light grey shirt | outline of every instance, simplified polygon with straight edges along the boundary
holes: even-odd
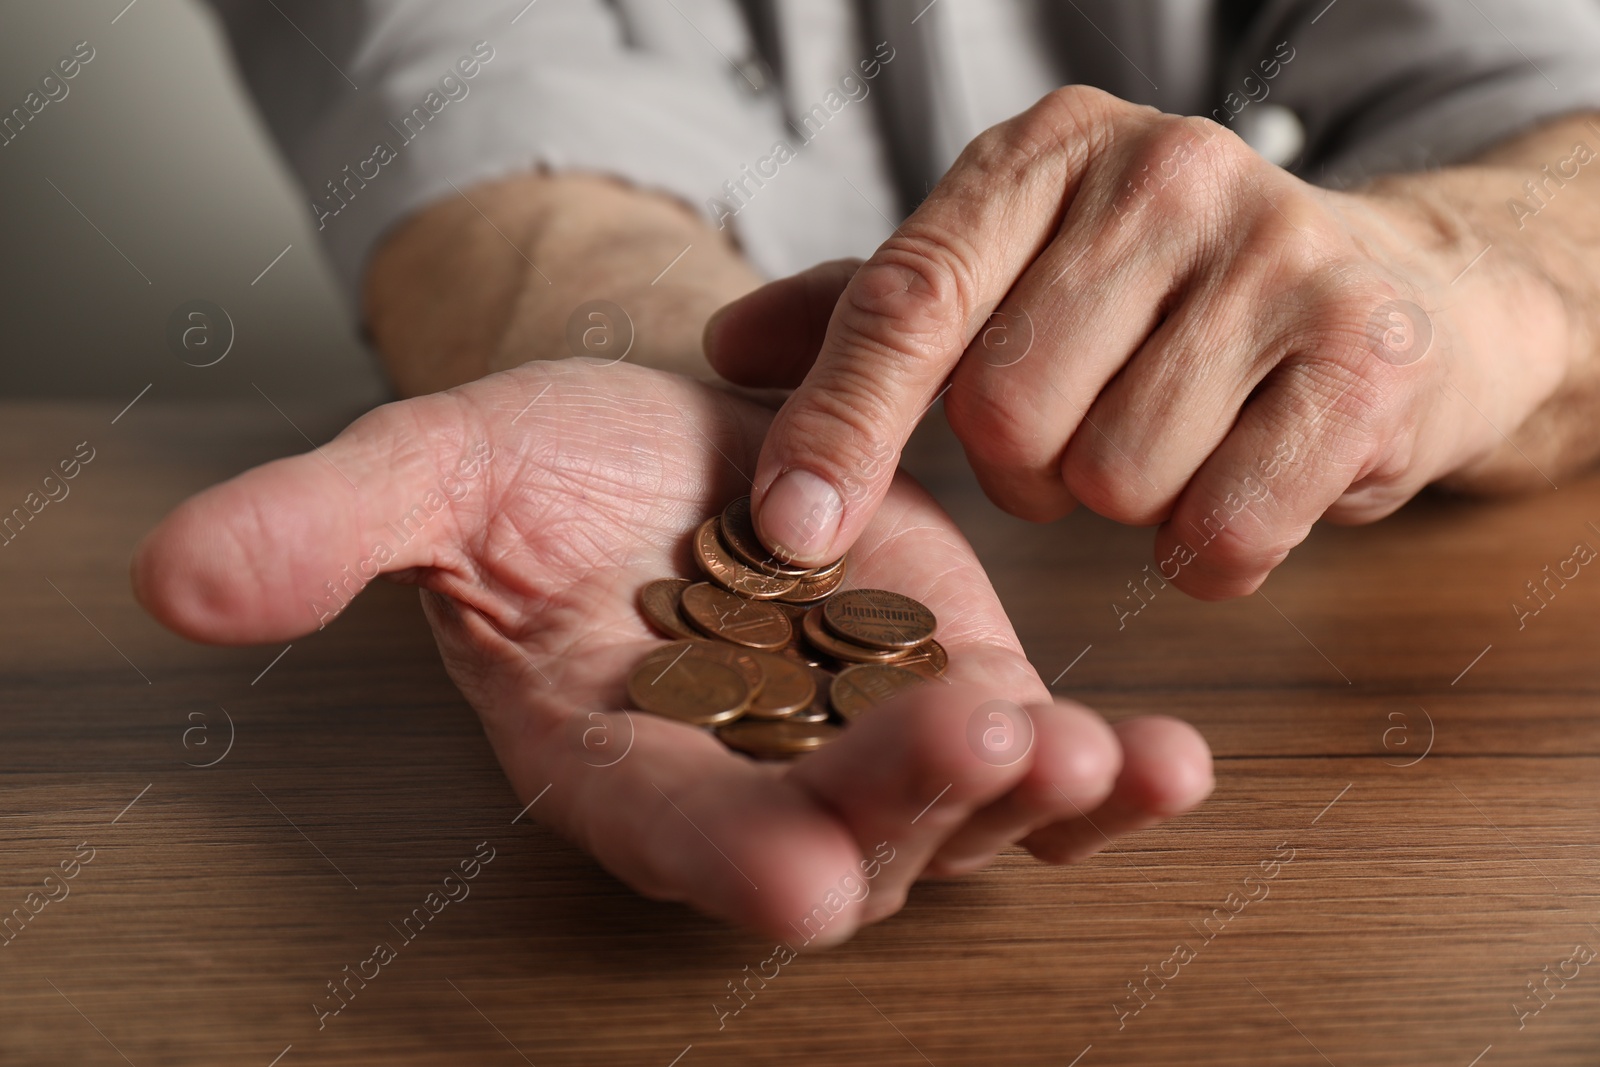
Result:
[[[1312,181],[1340,188],[1381,173],[1454,164],[1544,119],[1600,107],[1600,2],[1589,0],[791,0],[213,0],[261,112],[307,191],[311,213],[348,293],[356,293],[367,256],[388,229],[423,205],[486,180],[541,168],[597,172],[677,196],[732,233],[756,267],[772,277],[844,255],[867,255],[928,191],[971,137],[1065,83],[1085,83],[1173,113],[1209,115],[1232,127],[1267,157]]]

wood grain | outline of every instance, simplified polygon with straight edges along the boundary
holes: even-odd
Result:
[[[0,642],[3,916],[85,842],[94,858],[0,950],[0,1063],[411,1064],[1080,1064],[1595,1064],[1600,1054],[1600,967],[1584,966],[1537,1001],[1526,990],[1583,947],[1600,949],[1600,653],[1600,575],[1585,570],[1520,630],[1510,602],[1581,538],[1600,547],[1600,480],[1495,505],[1430,496],[1373,528],[1318,530],[1256,597],[1203,605],[1168,587],[1123,626],[1112,608],[1150,560],[1151,534],[1080,515],[1038,528],[1002,516],[982,500],[941,424],[924,428],[908,461],[953,510],[986,561],[1040,672],[1059,692],[1117,717],[1160,710],[1195,721],[1219,755],[1217,795],[1200,812],[1131,839],[1077,869],[1049,869],[1015,853],[976,877],[918,887],[903,913],[837,950],[794,960],[719,1031],[714,1005],[772,946],[674,907],[639,900],[577,851],[523,818],[470,710],[447,682],[411,591],[375,587],[330,630],[282,648],[218,649],[185,644],[141,615],[126,586],[126,561],[139,536],[184,495],[255,463],[304,448],[302,437],[266,406],[165,407],[149,398],[112,426],[116,406],[4,407],[0,512],[19,502],[57,460],[88,438],[97,458],[0,553],[5,640]],[[495,851],[464,899],[445,908],[322,1030],[311,1005],[483,841]],[[315,438],[338,428],[348,411],[289,412]]]

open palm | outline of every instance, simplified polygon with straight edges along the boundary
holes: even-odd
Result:
[[[894,588],[931,606],[950,657],[949,686],[927,685],[853,723],[835,743],[792,764],[761,764],[726,749],[710,732],[641,713],[625,713],[624,679],[642,655],[660,644],[635,607],[640,586],[655,577],[695,575],[687,542],[696,525],[748,485],[772,413],[730,393],[653,371],[572,361],[533,363],[439,394],[387,405],[364,416],[319,451],[266,464],[186,501],[144,540],[135,559],[134,584],[141,601],[162,623],[195,640],[235,644],[286,640],[325,624],[362,580],[377,572],[422,586],[424,607],[449,672],[476,710],[519,797],[638,892],[688,903],[711,915],[790,938],[808,916],[822,944],[899,910],[914,879],[975,870],[1015,841],[1050,863],[1080,860],[1115,836],[1193,807],[1210,791],[1212,766],[1204,742],[1187,725],[1155,716],[1110,726],[1080,706],[1053,701],[1026,659],[974,554],[944,512],[904,473],[852,553],[849,584]],[[1022,705],[1021,732],[1032,736],[1002,759],[972,737],[989,701]]]

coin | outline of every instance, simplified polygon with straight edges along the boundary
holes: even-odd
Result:
[[[814,686],[814,695],[808,707],[790,716],[789,721],[806,722],[822,722],[830,719],[830,690],[834,675],[821,667],[808,667]]]
[[[804,615],[809,609],[807,605],[790,603],[781,599],[774,599],[765,602],[776,607],[786,615],[797,629]]]
[[[799,755],[816,749],[838,737],[841,729],[828,722],[802,722],[791,719],[772,721],[752,720],[734,722],[719,728],[716,735],[729,746],[758,758],[769,759]]]
[[[816,578],[828,577],[844,566],[848,556],[845,555],[810,572],[810,576]]]
[[[746,715],[754,719],[780,719],[787,718],[810,707],[816,695],[816,686],[811,676],[809,667],[773,653],[754,651],[747,654],[758,664],[763,676],[761,687],[746,710]]]
[[[819,662],[819,655],[804,642],[802,634],[803,619],[809,608],[805,606],[790,604],[777,600],[764,602],[774,606],[783,612],[790,621],[793,631],[793,635],[787,645],[778,653],[796,661],[813,666]]]
[[[912,650],[903,658],[894,661],[895,666],[918,673],[930,678],[939,678],[944,674],[948,665],[948,653],[936,640],[930,640]]]
[[[694,639],[695,653],[715,660],[736,670],[751,688],[752,699],[758,695],[765,681],[765,676],[761,667],[754,658],[755,651],[738,645],[709,641],[697,634]]]
[[[725,544],[740,561],[768,575],[788,577],[799,577],[810,573],[810,569],[788,564],[774,558],[761,542],[754,526],[751,499],[745,495],[729,503],[722,513],[719,531]]]
[[[631,673],[627,686],[630,701],[639,709],[688,723],[706,726],[729,722],[739,717],[751,700],[750,686],[734,668],[695,652],[696,642],[679,642],[651,652]]]
[[[937,622],[932,612],[912,598],[879,589],[842,590],[848,569],[846,555],[810,571],[775,558],[755,532],[749,497],[734,500],[694,531],[694,556],[709,582],[670,578],[647,583],[639,593],[640,610],[655,629],[679,640],[655,650],[636,666],[628,680],[628,694],[637,708],[690,723],[714,727],[723,744],[763,760],[796,756],[828,743],[851,721],[907,688],[940,678],[948,666],[948,653],[933,637]]]
[[[751,648],[774,650],[784,647],[793,635],[793,627],[784,613],[772,605],[744,599],[716,586],[702,582],[692,584],[684,590],[680,602],[682,613],[693,626],[709,636]]]
[[[916,673],[893,665],[873,664],[859,664],[845,669],[834,679],[830,688],[830,698],[834,711],[848,721],[852,721],[873,708],[908,689],[925,684],[928,680]]]
[[[777,653],[795,662],[808,667],[817,667],[822,666],[821,657],[806,643],[796,638]]]
[[[683,617],[679,609],[679,603],[682,591],[693,583],[685,579],[668,578],[655,580],[643,587],[639,596],[641,610],[651,625],[667,636],[680,639],[695,639],[702,636],[691,627]]]
[[[928,608],[912,598],[885,590],[857,588],[845,591],[830,599],[822,608],[824,621],[830,631],[848,641],[871,648],[890,649],[910,649],[933,638],[937,620]]]
[[[806,605],[818,602],[832,595],[840,588],[846,576],[846,571],[842,558],[838,565],[832,566],[827,574],[813,574],[799,578],[794,589],[781,595],[777,598],[779,602],[795,605]]]
[[[711,580],[725,589],[754,600],[765,600],[777,597],[794,589],[798,578],[766,575],[740,562],[722,542],[718,534],[719,519],[714,517],[702,524],[696,532],[694,544],[696,560]]]
[[[891,662],[904,656],[905,650],[886,650],[869,648],[841,639],[830,632],[822,623],[822,615],[826,605],[812,608],[802,620],[802,631],[806,640],[812,647],[826,655],[842,661],[861,663],[882,663]]]

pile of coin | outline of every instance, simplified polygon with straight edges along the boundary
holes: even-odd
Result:
[[[791,566],[771,555],[756,535],[749,497],[741,497],[697,528],[693,554],[708,582],[666,577],[647,584],[639,595],[642,614],[660,633],[677,640],[648,654],[628,680],[628,694],[635,708],[715,730],[727,746],[759,758],[789,758],[818,748],[837,737],[845,725],[900,692],[944,674],[948,655],[934,638],[936,619],[929,609],[914,599],[882,589],[843,588],[848,568],[846,557],[812,570]]]

